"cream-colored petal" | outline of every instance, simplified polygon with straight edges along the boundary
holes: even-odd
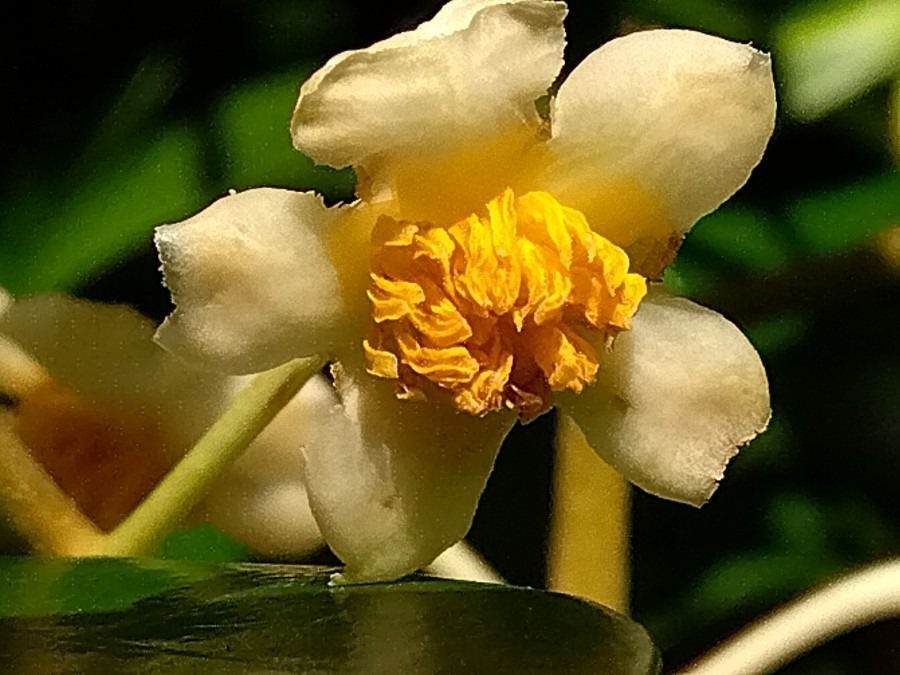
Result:
[[[30,397],[47,397],[49,381],[66,388],[77,398],[62,399],[56,407],[43,406],[45,428],[63,421],[81,429],[87,445],[78,443],[75,432],[61,429],[55,438],[65,443],[56,449],[68,454],[68,471],[80,471],[80,482],[96,486],[102,476],[118,476],[113,493],[121,494],[143,486],[126,485],[126,480],[140,476],[150,466],[168,467],[191,447],[253,377],[234,378],[195,369],[153,344],[154,324],[128,307],[77,300],[66,296],[44,294],[20,298],[0,320],[0,389],[17,396],[23,415]],[[333,404],[337,397],[323,376],[311,379],[215,485],[197,511],[200,516],[255,549],[270,555],[302,555],[324,545],[306,499],[300,431],[314,425],[320,399]],[[95,425],[101,425],[113,431],[100,439],[113,442],[102,452],[90,445]],[[85,406],[69,412],[60,407],[72,403]],[[11,337],[26,353],[11,351]],[[90,419],[80,419],[79,410]],[[110,489],[108,480],[101,489]]]
[[[0,389],[6,389],[17,398],[12,412],[20,438],[58,484],[100,528],[108,529],[120,522],[210,424],[224,404],[227,391],[223,376],[191,369],[152,343],[154,324],[129,308],[82,301],[54,294],[19,298],[0,320],[0,345],[11,337],[39,363],[42,376],[25,383],[27,372],[0,372]],[[5,351],[0,354],[0,370],[9,356]]]
[[[547,92],[562,64],[564,3],[539,0],[459,0],[447,4],[434,18],[412,31],[401,33],[368,48],[338,54],[303,84],[290,126],[295,146],[318,162],[338,167],[353,165],[372,178],[384,164],[420,155],[440,154],[458,146],[467,146],[509,127],[540,124],[533,101]]]
[[[325,545],[309,506],[304,479],[304,458],[301,441],[318,424],[321,412],[337,404],[337,397],[329,382],[323,376],[316,376],[307,382],[296,396],[277,416],[216,484],[199,509],[199,515],[218,528],[263,554],[281,557],[302,557]],[[241,378],[235,385],[235,394],[253,378]]]
[[[624,247],[644,237],[665,241],[666,236],[681,237],[700,216],[710,212],[742,186],[761,157],[773,129],[775,114],[775,93],[769,56],[746,45],[688,30],[653,30],[631,34],[611,41],[588,56],[561,85],[552,109],[553,136],[548,147],[550,157],[542,182],[564,202],[585,212],[594,227]]]
[[[316,194],[264,188],[228,195],[182,223],[157,227],[156,238],[166,286],[170,289],[176,308],[159,329],[156,340],[164,347],[187,360],[237,374],[263,371],[291,358],[327,351],[339,334],[344,312],[336,273],[322,237],[341,215],[341,209],[327,208]]]
[[[220,411],[227,394],[226,381],[222,376],[186,366],[153,343],[154,324],[130,307],[91,302],[53,293],[20,297],[0,319],[0,334],[13,339],[45,368],[53,380],[75,392],[91,405],[121,411],[138,411],[158,429],[166,428],[173,445],[196,439]]]
[[[481,419],[461,413],[446,404],[396,400],[392,383],[369,376],[361,369],[343,369],[337,374],[342,403],[320,410],[320,422],[306,441],[306,476],[312,510],[330,547],[347,565],[342,579],[352,583],[395,579],[427,564],[466,534],[501,442],[514,420],[511,414],[494,414]]]
[[[632,330],[620,333],[602,365],[596,384],[576,396],[564,397],[560,407],[575,419],[592,448],[630,481],[649,492],[662,497],[699,506],[711,496],[723,474],[726,465],[742,446],[766,428],[770,415],[767,378],[758,354],[739,329],[720,315],[686,300],[654,292],[644,300],[634,318]]]

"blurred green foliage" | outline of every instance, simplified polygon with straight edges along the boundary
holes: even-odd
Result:
[[[781,19],[775,30],[773,47],[779,57],[778,66],[783,82],[784,103],[790,113],[801,119],[813,120],[827,114],[851,102],[873,87],[895,78],[900,70],[900,4],[893,0],[831,0],[827,2],[802,4]]]
[[[614,3],[570,1],[569,66],[620,31],[648,25],[690,26],[772,49],[781,105],[776,133],[764,160],[739,196],[695,226],[664,282],[675,291],[710,304],[736,321],[758,346],[770,375],[775,416],[771,430],[740,454],[711,504],[699,512],[637,494],[635,500],[634,609],[674,664],[697,653],[759,613],[839,569],[900,552],[900,506],[895,497],[900,471],[900,329],[898,276],[872,238],[900,221],[900,4],[891,0],[625,0]],[[152,226],[185,217],[229,189],[263,184],[324,191],[332,201],[352,196],[353,174],[319,167],[292,149],[286,125],[301,80],[333,53],[384,37],[433,13],[440,0],[367,7],[344,0],[266,0],[256,3],[233,0],[227,3],[161,4],[136,24],[110,5],[74,2],[68,13],[46,17],[37,9],[18,5],[17,28],[7,45],[4,90],[10,95],[8,133],[0,142],[0,284],[17,293],[58,289],[155,308],[159,319],[166,307],[150,242]],[[473,537],[508,579],[540,584],[549,449],[505,449],[476,521]],[[874,644],[865,635],[848,638],[789,669],[793,673],[856,673],[890,654],[881,633]],[[163,552],[175,558],[242,559],[247,552],[207,530],[171,537]],[[77,13],[83,33],[72,36],[68,23]],[[540,443],[549,432],[538,424],[529,428]],[[530,442],[514,433],[512,444]]]

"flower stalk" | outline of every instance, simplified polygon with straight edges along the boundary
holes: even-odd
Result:
[[[627,482],[613,469],[600,459],[587,442],[575,423],[566,415],[560,414],[557,422],[552,511],[548,561],[547,585],[549,589],[583,597],[621,612],[627,612],[629,605],[629,488]]]
[[[109,556],[133,556],[149,554],[156,548],[164,537],[204,496],[212,484],[230,463],[237,458],[311,377],[320,371],[325,361],[317,356],[291,361],[271,370],[259,374],[197,443],[130,515],[104,539],[101,554]]]

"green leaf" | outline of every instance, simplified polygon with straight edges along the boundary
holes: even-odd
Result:
[[[746,5],[722,0],[635,0],[629,4],[629,11],[644,21],[672,26],[683,26],[713,33],[733,39],[750,40],[754,32],[753,22],[748,14]]]
[[[754,273],[778,269],[788,260],[788,253],[784,241],[778,235],[766,214],[752,209],[738,206],[727,206],[719,209],[700,220],[692,229],[690,235],[691,247],[704,249],[716,255],[732,265]]]
[[[216,126],[222,139],[225,155],[227,188],[241,189],[254,186],[267,185],[319,191],[332,200],[352,198],[355,176],[350,169],[338,171],[325,166],[316,166],[311,159],[293,148],[289,130],[289,122],[301,81],[309,74],[308,69],[265,77],[237,88],[223,100],[216,114]]]
[[[758,321],[746,327],[747,336],[756,349],[765,355],[772,356],[798,344],[807,336],[808,326],[808,319],[800,313],[787,313],[774,315]]]
[[[23,187],[7,200],[0,215],[0,284],[14,294],[41,291],[66,291],[89,279],[134,249],[138,242],[150,240],[154,225],[181,219],[201,205],[199,151],[192,131],[182,128],[172,128],[163,133],[140,155],[98,165],[92,175],[86,176],[73,195],[67,198],[42,193],[34,186]]]
[[[43,560],[35,558],[0,558],[0,618],[49,616],[76,613],[113,611],[128,608],[141,599],[183,584],[196,570],[185,567],[175,574],[163,565],[142,564],[134,560],[125,559]]]
[[[895,171],[867,179],[853,185],[811,196],[796,202],[789,208],[789,216],[797,236],[813,253],[838,252],[862,243],[866,238],[887,227],[900,224],[900,171]]]
[[[572,597],[516,587],[455,582],[417,577],[391,584],[331,588],[328,569],[293,566],[188,564],[168,561],[98,560],[40,562],[22,559],[0,560],[0,577],[5,585],[2,604],[3,663],[15,669],[40,665],[49,672],[210,673],[401,673],[411,675],[442,672],[593,673],[640,675],[660,672],[658,654],[643,628],[625,617]],[[118,604],[93,600],[107,587],[119,596]],[[67,596],[55,606],[42,600],[29,606],[28,597],[56,597]],[[134,586],[126,590],[120,580],[127,578]],[[6,600],[11,594],[19,598],[15,604]]]
[[[900,73],[892,85],[890,96],[890,107],[889,112],[890,116],[889,123],[889,134],[891,142],[891,147],[895,158],[900,165]]]
[[[773,46],[774,60],[783,92],[782,100],[790,114],[802,120],[817,119],[849,103],[874,86],[889,79],[900,71],[900,3],[895,0],[830,0],[803,6],[799,13],[789,15],[776,27]]]
[[[157,553],[160,557],[170,559],[221,562],[239,561],[248,559],[249,551],[246,546],[208,524],[204,523],[190,528],[179,528],[170,533],[162,542]]]

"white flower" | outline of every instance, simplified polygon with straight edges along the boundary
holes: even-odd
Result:
[[[152,341],[154,325],[127,307],[86,302],[58,295],[35,295],[13,301],[4,293],[6,312],[0,312],[0,389],[11,409],[0,421],[12,425],[16,434],[49,474],[99,528],[109,530],[119,523],[192,445],[247,383],[247,379],[200,372],[160,349]],[[196,514],[260,552],[279,555],[301,555],[319,548],[322,540],[310,512],[302,476],[302,455],[294,433],[294,424],[302,423],[307,402],[332,395],[324,378],[314,378],[222,477],[198,508]]]
[[[337,55],[303,84],[290,127],[295,146],[318,162],[357,170],[359,202],[328,209],[315,194],[258,188],[223,198],[187,221],[157,229],[165,279],[178,306],[156,336],[162,345],[183,356],[229,372],[246,373],[272,367],[290,358],[319,353],[333,359],[338,400],[318,406],[316,422],[305,429],[306,474],[311,506],[328,543],[345,563],[347,580],[392,579],[425,564],[465,534],[499,446],[517,414],[526,420],[556,404],[575,419],[597,452],[637,485],[658,495],[698,505],[710,497],[731,455],[766,426],[769,415],[767,380],[758,356],[736,327],[715,313],[652,289],[645,300],[646,278],[657,278],[691,224],[739,189],[760,158],[773,128],[775,103],[769,57],[747,46],[684,30],[654,30],[613,40],[590,55],[560,86],[543,120],[534,102],[546,94],[562,66],[564,3],[538,0],[453,0],[429,22],[370,47]]]

